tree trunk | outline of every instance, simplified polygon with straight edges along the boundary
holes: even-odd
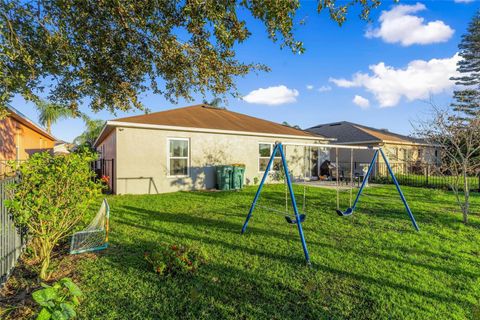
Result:
[[[41,258],[41,269],[39,275],[40,279],[42,280],[46,280],[47,276],[47,272],[49,267],[51,258],[51,254],[53,247],[54,246],[47,242],[43,242],[41,245],[41,254],[40,252]]]
[[[463,219],[463,223],[466,224],[468,223],[469,203],[469,184],[468,177],[465,169],[464,171],[463,177],[464,179],[464,203],[462,207]]]

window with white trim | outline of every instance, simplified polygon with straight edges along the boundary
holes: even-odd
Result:
[[[168,141],[168,176],[189,176],[189,139],[183,138],[169,138]]]
[[[270,143],[259,143],[259,172],[264,172],[266,169],[274,147],[274,144]],[[277,151],[274,158],[273,164],[271,170],[276,171],[281,169],[282,165],[282,161],[281,157],[280,150],[277,150]]]

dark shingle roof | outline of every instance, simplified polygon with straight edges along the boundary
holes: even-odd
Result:
[[[337,143],[363,143],[365,142],[378,143],[387,141],[392,142],[415,143],[424,143],[422,140],[412,137],[391,132],[385,129],[378,129],[357,124],[345,121],[323,124],[312,127],[306,130],[310,132],[324,136],[328,138],[335,138]]]

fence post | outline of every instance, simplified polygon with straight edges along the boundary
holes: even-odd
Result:
[[[425,186],[426,187],[428,187],[429,183],[429,164],[427,164],[425,172],[426,173]]]
[[[6,186],[17,182],[17,177],[11,177],[0,180],[0,259],[0,286],[6,280],[15,266],[15,264],[21,254],[23,247],[23,233],[15,225],[9,210],[5,206],[4,202],[7,196],[6,193]]]
[[[111,168],[111,175],[110,179],[111,183],[112,193],[113,195],[115,192],[115,186],[114,186],[116,182],[115,177],[115,170],[114,163],[115,159],[113,158],[112,157]]]

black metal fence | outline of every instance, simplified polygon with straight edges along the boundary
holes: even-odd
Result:
[[[398,181],[401,185],[418,187],[433,188],[449,190],[452,185],[458,185],[459,189],[463,190],[463,177],[459,177],[449,174],[444,171],[437,165],[420,162],[414,162],[398,161],[396,162],[390,162],[391,167]],[[353,164],[341,162],[339,165],[339,176],[341,180],[349,181],[351,168],[353,167],[353,175],[355,180],[361,180],[366,173],[369,163],[354,162]],[[374,167],[369,182],[381,184],[389,184],[393,182],[388,172],[388,168],[384,162],[377,162]],[[468,181],[471,191],[480,192],[480,175],[472,175],[468,176]]]
[[[92,170],[96,173],[96,179],[103,180],[107,184],[109,188],[108,193],[115,193],[115,163],[114,159],[100,159],[92,162],[91,165]]]
[[[7,197],[7,186],[16,183],[16,177],[10,177],[0,181],[0,284],[2,284],[7,278],[15,266],[24,246],[24,237],[20,231],[15,227],[12,216],[5,206],[5,201]]]
[[[391,163],[391,167],[398,181],[402,185],[420,187],[444,189],[448,190],[452,188],[452,185],[456,185],[460,190],[463,190],[463,186],[464,178],[450,174],[438,166],[430,164],[415,162],[409,162],[397,163]],[[370,180],[375,183],[391,183],[392,181],[385,163],[378,163],[374,174]],[[480,175],[475,175],[473,174],[467,177],[470,190],[473,191],[480,192]]]

